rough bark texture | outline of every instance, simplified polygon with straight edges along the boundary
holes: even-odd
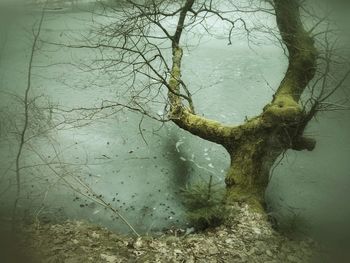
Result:
[[[227,193],[227,201],[242,201],[250,203],[257,210],[262,211],[264,207],[264,193],[268,183],[270,170],[277,157],[284,151],[288,149],[301,150],[313,150],[316,141],[302,136],[307,123],[310,119],[303,110],[299,103],[300,97],[309,81],[314,77],[316,65],[317,51],[309,34],[304,29],[300,17],[298,0],[273,0],[276,16],[276,21],[283,41],[289,52],[289,65],[284,77],[270,103],[264,107],[263,112],[259,115],[238,126],[230,126],[196,115],[189,109],[183,105],[180,97],[175,95],[181,92],[181,68],[182,50],[179,43],[180,37],[177,33],[182,31],[185,15],[191,8],[194,1],[187,1],[181,13],[173,43],[173,59],[172,76],[169,82],[169,86],[172,92],[169,92],[169,100],[171,104],[171,111],[170,115],[174,123],[193,134],[210,141],[223,145],[231,156],[231,165],[226,177]]]

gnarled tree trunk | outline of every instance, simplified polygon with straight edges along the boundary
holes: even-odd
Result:
[[[269,181],[269,175],[270,169],[278,156],[280,155],[282,148],[275,146],[273,141],[267,136],[263,134],[255,134],[247,137],[243,136],[242,140],[227,148],[228,152],[230,153],[231,163],[227,174],[225,180],[227,188],[227,194],[226,198],[228,202],[235,201],[245,202],[255,209],[260,210],[264,209],[265,205],[264,198],[264,193]]]

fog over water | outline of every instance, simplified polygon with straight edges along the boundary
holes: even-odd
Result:
[[[24,151],[22,175],[23,188],[20,205],[21,211],[27,210],[43,218],[58,219],[72,218],[89,220],[119,231],[128,231],[127,227],[110,212],[87,198],[77,194],[68,187],[62,178],[77,177],[91,187],[94,192],[120,211],[138,231],[150,233],[174,225],[185,225],[185,210],[180,200],[179,191],[190,181],[209,181],[210,176],[219,187],[224,187],[224,177],[229,165],[229,156],[221,146],[205,141],[182,130],[171,123],[160,123],[132,112],[124,110],[116,114],[102,113],[87,125],[81,126],[84,122],[73,123],[76,127],[61,125],[32,139]],[[318,140],[314,152],[302,152],[288,151],[273,171],[267,194],[267,198],[274,214],[284,222],[295,222],[305,231],[320,234],[336,230],[327,226],[337,226],[342,233],[349,229],[350,209],[348,201],[350,197],[350,111],[322,113],[310,123],[306,133]],[[197,91],[193,97],[198,112],[209,118],[228,123],[239,124],[246,118],[259,114],[272,97],[273,87],[277,87],[283,76],[287,66],[287,60],[281,48],[258,33],[253,44],[249,47],[246,38],[237,34],[232,45],[227,45],[227,39],[204,37],[199,44],[194,35],[187,35],[186,41],[191,45],[184,50],[183,77],[192,91]],[[94,24],[108,20],[92,14],[93,5],[81,5],[72,8],[67,5],[62,9],[53,9],[46,12],[40,37],[39,48],[35,56],[30,95],[40,107],[52,106],[66,109],[99,106],[102,100],[116,100],[116,96],[123,96],[123,86],[112,72],[84,71],[82,67],[97,58],[95,50],[64,48],[50,43],[78,43],[78,39],[88,34]],[[17,16],[2,16],[0,43],[0,191],[0,206],[4,211],[11,206],[15,190],[14,162],[18,148],[18,141],[15,135],[23,120],[23,106],[18,96],[23,98],[27,80],[28,63],[32,42],[31,28],[39,20],[40,12],[34,9]],[[43,131],[49,116],[32,115],[38,121],[31,126],[32,131]],[[334,102],[348,97],[350,90],[346,87],[335,94]],[[64,120],[61,113],[52,110],[53,124]],[[267,22],[274,25],[273,18]],[[164,114],[159,107],[159,115]]]

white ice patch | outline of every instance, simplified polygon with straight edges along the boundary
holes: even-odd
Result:
[[[211,168],[215,168],[214,167],[212,163],[210,163],[207,165]]]
[[[177,142],[175,146],[178,153],[179,151],[180,153],[180,149],[179,148],[184,142],[180,140],[180,141]]]
[[[180,159],[180,160],[185,161],[186,161],[186,158],[185,158],[181,156]]]
[[[96,210],[92,213],[95,215],[99,213],[100,211],[101,210]]]
[[[209,157],[204,158],[209,161],[212,159]]]

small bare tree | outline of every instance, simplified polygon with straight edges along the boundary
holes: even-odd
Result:
[[[44,24],[47,2],[46,0],[39,18],[33,25],[29,33],[31,42],[28,62],[25,68],[25,87],[22,94],[16,94],[9,91],[0,91],[1,96],[9,100],[8,107],[0,108],[0,143],[8,141],[16,145],[14,152],[15,157],[3,171],[0,175],[1,189],[0,194],[2,198],[13,189],[15,189],[14,200],[12,208],[12,228],[16,229],[19,219],[19,209],[24,198],[33,200],[35,204],[39,199],[41,204],[34,212],[35,207],[31,207],[30,214],[34,214],[36,220],[43,210],[47,197],[54,188],[62,189],[62,185],[73,192],[101,206],[123,221],[136,236],[140,236],[133,227],[122,214],[105,199],[102,194],[96,192],[79,174],[82,167],[87,167],[92,164],[86,156],[85,162],[75,163],[64,161],[65,149],[61,149],[51,134],[63,129],[87,125],[91,120],[99,117],[94,110],[76,118],[54,114],[55,106],[43,95],[38,95],[34,90],[33,79],[36,72],[34,72],[36,65],[35,61],[39,55],[42,42],[40,38]],[[44,143],[47,151],[53,152],[52,156],[43,153],[40,145]],[[32,188],[36,187],[34,193],[28,190],[28,180]],[[5,42],[1,42],[1,49],[5,46]],[[78,166],[80,169],[71,169]]]

